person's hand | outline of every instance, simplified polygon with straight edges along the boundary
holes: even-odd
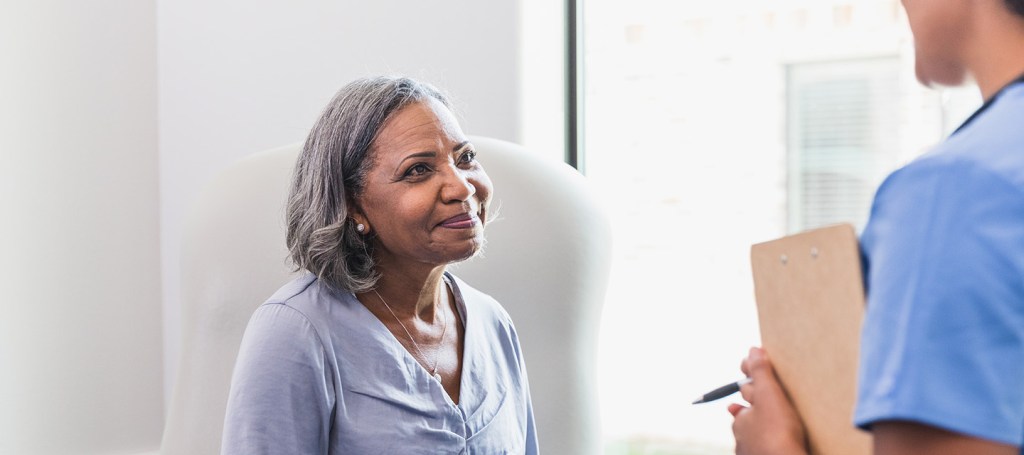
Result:
[[[749,407],[738,404],[731,404],[728,408],[734,419],[732,428],[736,442],[736,455],[791,455],[807,453],[805,430],[797,413],[780,384],[765,351],[759,348],[752,348],[741,364],[741,370],[753,381],[740,387],[743,399],[750,403]]]

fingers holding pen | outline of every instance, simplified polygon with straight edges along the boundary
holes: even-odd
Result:
[[[799,417],[774,373],[772,366],[765,351],[759,348],[752,348],[741,364],[741,369],[752,381],[741,386],[741,393],[750,406],[735,404],[729,406],[729,412],[734,416],[733,429],[737,444],[736,454],[798,454],[805,453],[805,433]]]
[[[755,403],[757,394],[753,384],[759,382],[770,386],[776,382],[771,366],[763,349],[755,347],[751,347],[747,357],[742,360],[740,367],[741,371],[750,379],[740,387],[741,396],[746,401],[751,404]]]
[[[741,361],[740,368],[742,373],[748,378],[746,381],[742,381],[739,389],[742,399],[749,403],[753,403],[754,399],[754,388],[752,382],[752,378],[750,375],[750,353]],[[727,408],[731,415],[735,418],[742,412],[749,409],[748,407],[737,403],[732,403]],[[751,353],[755,348],[751,348]]]
[[[750,349],[748,356],[744,361],[747,367],[746,373],[753,380],[741,389],[744,397],[751,405],[757,400],[767,400],[772,407],[783,404],[789,405],[789,400],[776,375],[765,349],[755,347]]]
[[[741,369],[748,377],[731,384],[726,385],[707,393],[695,400],[694,404],[704,403],[726,397],[738,391],[748,403],[753,404],[758,393],[752,383],[755,379],[750,375],[756,371],[769,386],[769,391],[775,382],[774,375],[762,349],[753,347],[748,355],[741,363]],[[735,417],[748,408],[739,404],[735,404],[728,407],[730,413]]]
[[[740,387],[740,393],[742,398],[749,403],[752,404],[755,402],[755,394],[754,392],[755,388],[752,382],[748,382]]]

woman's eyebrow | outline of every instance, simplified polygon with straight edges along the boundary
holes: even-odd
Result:
[[[411,154],[404,157],[399,163],[399,165],[411,159],[420,158],[435,158],[437,155],[437,153],[432,151],[424,151]],[[457,152],[469,145],[470,141],[466,140],[459,143],[452,147],[452,151]]]
[[[437,156],[437,153],[432,151],[422,151],[424,152],[419,152],[411,154],[403,158],[399,163],[399,165],[411,159],[420,158],[433,158]]]

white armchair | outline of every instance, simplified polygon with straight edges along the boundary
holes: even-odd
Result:
[[[487,225],[487,243],[483,256],[455,266],[452,271],[475,287],[495,297],[508,310],[516,324],[526,358],[541,448],[544,453],[562,455],[600,453],[595,360],[598,328],[610,258],[610,230],[605,215],[583,179],[573,168],[542,157],[510,143],[484,137],[471,137],[481,161],[493,181],[498,218]],[[290,278],[284,243],[284,206],[292,167],[300,146],[293,145],[256,154],[237,163],[214,180],[193,209],[187,221],[182,260],[183,332],[180,366],[164,432],[162,455],[206,455],[219,453],[222,425],[232,369],[244,328],[253,310]]]

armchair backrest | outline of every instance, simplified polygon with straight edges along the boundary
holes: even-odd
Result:
[[[599,429],[596,404],[595,363],[598,324],[610,259],[610,231],[607,219],[583,178],[567,165],[544,158],[511,143],[483,137],[471,137],[479,158],[494,183],[497,218],[488,224],[484,255],[453,267],[453,273],[500,301],[515,321],[526,357],[541,447],[546,454],[591,454],[599,452]],[[165,455],[203,455],[219,453],[221,433],[231,374],[243,332],[253,310],[291,277],[284,240],[284,207],[291,173],[300,144],[259,153],[241,161],[217,177],[204,191],[187,219],[182,253],[183,341],[178,375],[168,414],[161,453]]]

